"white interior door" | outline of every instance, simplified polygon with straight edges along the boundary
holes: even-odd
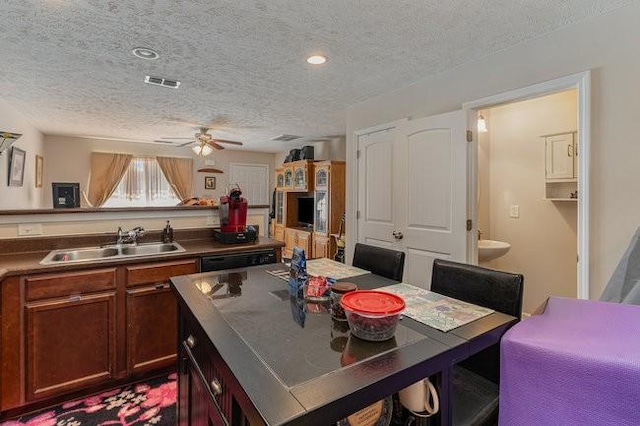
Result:
[[[432,262],[436,257],[467,262],[467,167],[466,116],[460,111],[414,120],[403,120],[380,130],[364,131],[357,134],[358,163],[358,212],[357,216],[358,230],[357,241],[404,251],[405,255],[404,281],[425,288],[430,288]]]
[[[432,264],[434,259],[441,258],[467,262],[467,167],[466,116],[461,109],[460,111],[408,121],[403,134],[401,151],[405,151],[406,166],[399,168],[403,172],[400,179],[405,182],[407,198],[405,203],[398,205],[398,228],[403,234],[405,253],[405,264],[404,281],[426,288],[430,288]]]
[[[394,239],[393,234],[397,222],[395,204],[401,201],[401,188],[396,187],[399,183],[396,178],[396,146],[397,128],[394,126],[357,135],[358,165],[358,199],[357,204],[358,242],[402,250],[402,241]]]
[[[247,199],[249,206],[262,205],[270,205],[269,188],[269,169],[268,165],[262,164],[239,164],[235,163],[230,165],[230,185],[237,184],[241,187],[243,197]]]

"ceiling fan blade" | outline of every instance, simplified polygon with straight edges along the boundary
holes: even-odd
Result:
[[[244,145],[243,144],[242,142],[233,141],[214,138],[213,141],[220,143],[225,143],[240,146]]]
[[[181,147],[185,147],[191,145],[196,141],[194,140],[192,140],[186,143],[183,143],[177,146]]]
[[[221,145],[217,144],[215,140],[210,140],[206,142],[206,143],[213,148],[217,149],[218,150],[222,150],[225,148]]]

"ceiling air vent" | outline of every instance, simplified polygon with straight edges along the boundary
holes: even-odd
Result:
[[[302,136],[291,135],[284,134],[280,135],[271,139],[273,141],[280,141],[287,142],[302,138],[300,137]]]
[[[173,88],[178,88],[180,84],[180,82],[176,80],[172,80],[158,77],[150,76],[146,76],[144,80],[145,83],[164,87]]]

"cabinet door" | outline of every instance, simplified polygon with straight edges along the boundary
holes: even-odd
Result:
[[[314,211],[314,231],[318,233],[328,233],[329,204],[329,199],[327,190],[315,190],[314,203],[315,204]]]
[[[177,304],[175,297],[171,291],[168,283],[158,283],[157,285],[141,287],[127,290],[127,366],[130,374],[152,370],[173,365],[176,358],[177,324],[176,326]]]
[[[573,133],[550,136],[545,138],[546,160],[546,179],[571,179],[575,177],[574,170],[574,148]]]
[[[284,188],[285,185],[284,180],[284,171],[280,169],[281,170],[276,170],[276,187],[279,188]]]
[[[305,253],[308,258],[312,256],[311,237],[311,233],[302,231],[297,231],[297,246],[303,249]]]
[[[318,189],[324,189],[328,188],[329,178],[329,171],[327,167],[321,167],[316,170],[315,175],[315,187]]]
[[[279,189],[276,193],[276,206],[275,210],[276,218],[276,225],[284,225],[284,221],[285,199],[285,193]]]
[[[110,292],[86,296],[74,294],[67,299],[51,299],[30,303],[25,306],[26,328],[26,400],[32,401],[53,397],[105,382],[112,378],[114,373],[116,352],[115,325],[116,292]]]
[[[285,233],[284,228],[280,226],[276,226],[275,228],[274,235],[274,239],[278,241],[285,242],[285,238],[284,233]]]
[[[286,168],[284,171],[284,187],[289,189],[293,188],[294,179],[293,176],[293,172],[292,168]]]
[[[313,258],[331,258],[330,247],[330,238],[323,235],[313,234]]]
[[[283,250],[283,254],[285,257],[290,258],[292,254],[293,249],[297,244],[297,230],[289,228],[284,228],[284,238],[285,246]]]
[[[298,190],[306,190],[307,186],[307,184],[306,167],[300,166],[301,167],[296,167],[294,171],[294,188]]]

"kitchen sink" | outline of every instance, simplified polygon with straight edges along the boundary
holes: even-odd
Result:
[[[158,243],[156,244],[143,244],[128,246],[123,246],[121,251],[123,255],[127,256],[146,255],[160,254],[170,252],[181,251],[185,251],[176,243]]]
[[[149,256],[161,254],[178,253],[186,251],[183,247],[176,242],[169,243],[155,243],[129,244],[111,245],[103,247],[92,247],[73,249],[61,249],[52,251],[39,263],[43,265],[49,265],[65,263],[87,262]]]

